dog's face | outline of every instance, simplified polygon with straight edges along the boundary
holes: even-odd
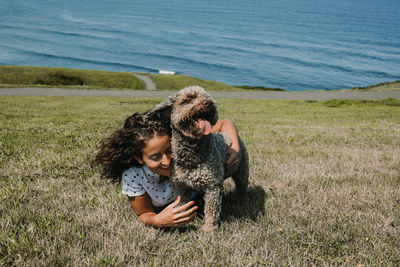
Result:
[[[202,88],[197,86],[184,88],[180,91],[176,95],[172,109],[171,118],[171,124],[178,130],[190,138],[199,139],[204,135],[210,134],[212,125],[215,125],[218,120],[218,111],[215,102],[207,92]]]

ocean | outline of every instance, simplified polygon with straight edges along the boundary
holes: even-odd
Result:
[[[171,0],[167,1],[143,0],[1,0],[0,5],[0,65],[27,65],[157,73],[160,69],[200,78],[224,82],[231,85],[245,85],[281,88],[288,90],[329,90],[365,86],[388,81],[400,80],[400,0],[282,0]]]

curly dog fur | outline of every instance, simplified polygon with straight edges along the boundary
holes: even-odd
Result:
[[[174,160],[170,177],[173,187],[176,196],[181,195],[184,204],[189,201],[191,192],[198,191],[204,192],[204,223],[201,231],[211,232],[217,229],[220,217],[223,183],[225,178],[232,177],[235,183],[237,193],[244,195],[247,191],[249,172],[249,160],[247,150],[242,140],[239,137],[240,149],[240,162],[238,168],[227,173],[225,169],[226,151],[231,145],[230,137],[222,133],[216,134],[210,134],[210,129],[218,120],[218,112],[215,102],[203,88],[196,86],[185,88],[155,107],[149,114],[153,119],[159,119],[170,122],[172,133],[171,143]]]

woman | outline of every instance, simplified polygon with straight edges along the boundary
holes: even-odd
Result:
[[[197,214],[198,206],[192,201],[179,207],[180,199],[179,195],[174,201],[171,184],[168,178],[171,172],[171,162],[172,158],[169,127],[157,121],[145,121],[145,114],[136,113],[126,119],[123,128],[117,130],[102,142],[99,149],[92,162],[93,166],[100,166],[102,177],[111,179],[115,182],[122,182],[122,193],[128,196],[129,202],[140,221],[146,225],[157,227],[174,227],[188,224]],[[227,152],[229,158],[226,163],[227,169],[236,168],[239,162],[239,144],[237,131],[233,123],[229,120],[220,120],[212,127],[212,132],[225,132],[232,139],[232,146]]]

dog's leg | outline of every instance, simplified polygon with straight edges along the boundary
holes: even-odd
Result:
[[[240,149],[240,162],[238,167],[236,171],[232,176],[236,186],[236,192],[241,195],[246,194],[248,189],[249,167],[249,159],[246,147],[241,139],[239,137]]]
[[[222,197],[222,193],[221,189],[217,188],[219,189],[207,190],[205,193],[205,198],[204,219],[204,223],[202,227],[202,231],[205,232],[211,232],[217,229],[219,224],[221,207]]]
[[[174,184],[173,185],[173,189],[175,200],[179,195],[181,198],[181,202],[180,200],[179,206],[181,206],[189,202],[190,200],[190,191],[188,191],[185,187]]]

